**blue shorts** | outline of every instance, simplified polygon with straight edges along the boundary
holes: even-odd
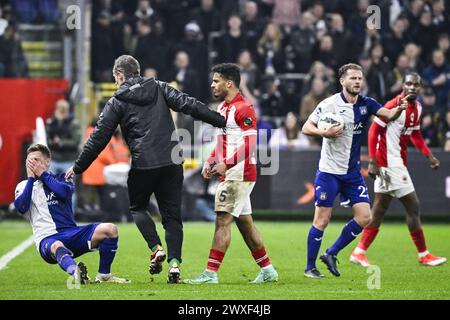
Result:
[[[340,196],[341,205],[348,206],[352,206],[357,203],[364,202],[370,203],[370,200],[367,187],[363,178],[359,172],[354,174],[338,175],[328,173],[317,170],[314,184],[315,190],[315,204],[319,207],[333,207],[334,200],[339,193]]]
[[[53,243],[57,241],[61,241],[67,249],[73,252],[73,257],[75,258],[84,254],[91,251],[90,242],[95,230],[100,223],[96,223],[94,224],[90,224],[85,226],[69,228],[56,234],[47,237],[42,240],[39,245],[39,251],[42,258],[48,263],[52,264],[56,264],[57,262],[55,258],[51,252],[51,247]]]

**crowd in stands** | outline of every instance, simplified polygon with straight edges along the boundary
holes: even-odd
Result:
[[[162,80],[176,83],[179,89],[206,102],[211,102],[208,67],[219,62],[236,62],[242,69],[242,90],[258,109],[262,126],[270,128],[286,128],[292,120],[286,115],[293,114],[297,122],[299,128],[319,101],[340,89],[335,75],[340,65],[350,62],[358,62],[364,67],[366,82],[364,93],[383,104],[401,91],[402,76],[410,70],[422,75],[424,83],[422,103],[425,107],[423,130],[424,136],[431,147],[449,147],[450,89],[450,0],[440,0],[346,1],[294,0],[258,0],[250,1],[228,0],[153,0],[119,1],[100,0],[94,1],[92,37],[92,79],[98,82],[111,81],[111,66],[118,55],[125,53],[134,55],[142,64],[142,69]],[[374,13],[367,8],[376,4],[380,9],[380,28],[367,28],[367,20]],[[300,140],[289,145],[308,146]],[[292,74],[301,74],[301,77],[288,77]],[[318,144],[318,141],[310,140],[310,145]]]
[[[336,76],[338,67],[349,62],[357,62],[363,66],[367,83],[363,93],[376,99],[383,104],[400,92],[403,75],[409,71],[416,71],[422,76],[424,84],[421,101],[425,105],[422,130],[426,140],[431,147],[440,147],[450,151],[450,0],[338,0],[332,1],[312,0],[92,0],[91,47],[91,79],[95,82],[112,82],[111,68],[116,57],[122,54],[132,54],[140,61],[143,75],[174,83],[181,90],[206,102],[212,102],[209,69],[214,63],[234,62],[240,65],[242,72],[241,90],[257,109],[261,128],[286,128],[287,114],[294,114],[299,128],[319,101],[340,90]],[[55,23],[62,15],[57,9],[57,0],[4,0],[0,2],[0,77],[27,77],[26,64],[17,34],[17,23]],[[367,23],[377,11],[367,10],[371,4],[379,7],[379,28],[369,28]],[[310,145],[318,145],[320,141],[310,140]],[[181,123],[182,127],[189,127],[190,123]],[[6,15],[1,8],[9,8]]]

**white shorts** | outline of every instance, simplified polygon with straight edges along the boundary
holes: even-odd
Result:
[[[227,180],[220,183],[217,188],[215,198],[215,212],[226,212],[231,214],[235,217],[239,217],[241,215],[248,215],[252,213],[251,203],[250,199],[250,195],[256,182],[242,181],[237,181]]]
[[[415,191],[415,189],[411,179],[408,171],[406,167],[402,166],[403,167],[383,167],[379,168],[380,174],[376,177],[374,185],[374,189],[375,193],[380,193],[387,194],[393,197],[397,198],[401,198]]]

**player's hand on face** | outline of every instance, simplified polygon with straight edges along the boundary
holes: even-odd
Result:
[[[38,169],[39,164],[34,160],[32,159],[27,159],[26,161],[27,173],[28,171],[28,170],[32,172],[33,173],[35,178],[39,178],[40,175],[38,173],[39,170]]]
[[[439,168],[440,164],[440,161],[432,155],[429,157],[430,163],[430,167],[435,170]]]
[[[212,168],[211,173],[212,174],[216,174],[221,176],[225,175],[225,173],[227,168],[225,163],[222,162],[217,164]]]
[[[335,138],[340,137],[343,133],[343,129],[339,128],[339,126],[338,125],[334,125],[327,129],[322,135],[323,137],[328,138]]]
[[[26,167],[27,177],[30,178],[28,177],[36,178],[36,176],[33,171],[31,167],[28,163],[28,158],[27,160]]]
[[[67,180],[71,180],[74,176],[75,174],[73,170],[73,166],[72,166],[66,171],[65,178]]]
[[[378,167],[374,161],[370,161],[368,167],[368,173],[371,178],[376,179],[376,177],[379,173]]]

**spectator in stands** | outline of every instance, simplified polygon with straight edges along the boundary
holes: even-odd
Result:
[[[423,91],[422,99],[424,111],[430,113],[438,113],[438,109],[436,105],[436,96],[434,92],[430,87],[426,87]]]
[[[300,120],[301,122],[305,122],[320,102],[329,96],[326,85],[322,77],[314,77],[311,86],[311,90],[307,94],[303,96],[299,110]]]
[[[320,78],[324,81],[328,91],[330,91],[336,88],[335,78],[335,74],[333,70],[324,65],[321,61],[316,61],[312,63],[307,76],[303,84],[301,91],[301,95],[302,97],[308,93],[311,90],[312,82],[315,78]]]
[[[210,96],[209,83],[209,77],[208,62],[208,49],[207,45],[203,42],[201,30],[198,24],[194,22],[191,22],[185,25],[185,35],[179,45],[175,46],[176,52],[183,51],[187,53],[189,57],[189,66],[196,71],[198,78],[197,82],[200,88],[200,95],[195,97],[199,99],[207,101]]]
[[[441,50],[444,54],[445,57],[448,62],[450,61],[450,41],[449,34],[445,33],[443,33],[439,35],[438,39],[438,43],[437,48]]]
[[[222,35],[219,40],[218,57],[218,62],[233,62],[237,61],[238,56],[241,51],[247,47],[247,41],[245,33],[242,30],[242,21],[239,15],[233,13],[228,19],[227,25],[228,27],[227,32]]]
[[[65,174],[66,170],[70,168],[77,156],[79,149],[79,145],[81,141],[81,129],[77,120],[70,113],[68,101],[61,99],[56,102],[53,116],[47,120],[46,125],[47,139],[47,143],[52,155],[52,160],[50,168],[50,171],[55,174]],[[72,203],[74,210],[77,206],[76,201],[76,195],[74,191],[72,198]]]
[[[353,43],[353,56],[359,56],[363,51],[366,39],[367,25],[366,25],[369,15],[367,11],[369,4],[369,0],[357,0],[357,12],[352,15],[348,23],[348,28],[352,35]]]
[[[301,9],[301,0],[263,0],[261,1],[267,4],[273,4],[272,17],[272,22],[284,28],[287,27],[287,28],[292,27],[297,24],[300,19]]]
[[[10,24],[4,29],[4,34],[0,36],[0,72],[0,76],[16,78],[22,78],[28,76],[28,64],[22,49],[21,41],[19,36],[14,25]],[[1,75],[2,71],[4,75]]]
[[[424,139],[426,143],[429,147],[437,147],[439,146],[438,137],[438,132],[435,124],[433,120],[433,114],[431,113],[425,113],[422,117],[421,129],[420,129]]]
[[[355,60],[354,56],[353,58],[350,50],[347,49],[351,48],[352,39],[351,34],[345,29],[344,20],[340,14],[332,14],[330,21],[330,29],[329,33],[333,40],[333,46],[335,53],[337,66],[338,64],[340,66]]]
[[[190,67],[190,58],[188,54],[184,51],[180,51],[176,54],[174,64],[174,69],[169,73],[168,82],[175,81],[177,85],[177,89],[191,96],[195,97],[199,97],[201,88],[199,86],[200,84],[198,80],[199,76],[195,70]],[[194,137],[194,119],[187,115],[178,112],[176,122],[178,128],[182,128],[188,130],[191,135],[192,140]]]
[[[161,18],[158,13],[152,6],[152,4],[150,0],[138,0],[137,3],[137,7],[133,17],[134,21],[132,24],[137,27],[137,22],[140,21],[145,20],[153,22],[151,23],[156,23],[156,22],[161,20]]]
[[[396,65],[393,71],[390,75],[391,76],[388,82],[390,86],[389,90],[389,94],[387,95],[386,100],[389,100],[395,96],[399,94],[402,89],[403,79],[406,73],[410,71],[409,64],[409,60],[406,54],[402,53],[398,56],[396,61]]]
[[[114,51],[111,23],[111,14],[106,10],[102,10],[97,16],[93,16],[92,41],[91,53],[92,77],[95,82],[112,82],[111,65],[113,65],[116,55]]]
[[[423,78],[427,83],[433,90],[436,95],[437,100],[436,103],[438,110],[444,110],[447,108],[449,100],[450,84],[450,66],[446,62],[444,54],[441,50],[437,49],[432,52],[432,64],[426,68],[423,72]]]
[[[135,55],[144,70],[148,68],[154,68],[163,80],[167,76],[171,46],[171,42],[161,33],[157,34],[156,28],[152,28],[150,20],[146,19],[137,21],[137,26],[138,36],[136,48],[134,52]],[[154,25],[159,24],[162,29],[162,26],[161,22],[158,22]]]
[[[257,44],[264,30],[265,26],[265,21],[260,17],[257,3],[254,1],[247,1],[244,5],[244,12],[242,16],[242,28],[246,38],[247,38],[247,48],[255,57],[257,50]]]
[[[310,142],[307,136],[303,134],[301,129],[302,127],[294,113],[289,112],[284,120],[281,128],[275,130],[270,140],[270,145],[273,149],[277,147],[282,150],[292,150],[305,149],[310,147]]]
[[[82,174],[82,183],[95,189],[97,196],[95,203],[98,203],[101,210],[105,217],[108,213],[102,210],[105,206],[104,202],[106,198],[105,191],[105,183],[104,170],[106,166],[118,163],[129,163],[130,157],[129,151],[120,133],[120,129],[117,129],[110,141],[103,151],[99,155],[89,168]],[[95,119],[86,129],[86,141],[94,130],[96,121]]]
[[[436,42],[436,30],[432,20],[432,12],[428,10],[423,10],[420,16],[419,24],[415,30],[413,30],[413,41],[420,46],[422,50],[421,57],[424,61],[428,59],[432,50],[435,46]]]
[[[174,81],[177,83],[177,89],[191,96],[196,97],[200,96],[200,89],[198,79],[199,75],[190,65],[190,58],[187,52],[183,51],[176,52],[174,63],[174,69],[170,71],[168,78],[169,82]]]
[[[304,73],[308,71],[313,61],[313,52],[316,41],[314,26],[314,16],[309,11],[302,13],[301,19],[299,19],[299,24],[293,27],[290,33],[287,34],[288,39],[287,40],[286,54],[291,57],[294,64],[294,71],[297,72]]]
[[[391,61],[396,61],[399,54],[403,51],[406,44],[410,42],[410,37],[407,32],[407,23],[404,18],[400,15],[394,22],[391,28],[390,32],[383,36],[382,43],[385,50],[385,53]]]
[[[425,2],[424,0],[411,0],[410,2],[409,0],[409,5],[407,8],[406,14],[410,25],[410,30],[414,30],[418,27],[421,13],[422,12],[424,8]]]
[[[372,61],[370,70],[368,71],[366,80],[369,87],[369,96],[379,101],[383,101],[388,92],[389,88],[387,81],[388,77],[391,72],[391,66],[388,59],[384,54],[383,47],[381,43],[377,43],[370,49],[370,57]]]
[[[315,23],[314,24],[315,29],[316,33],[316,37],[320,39],[323,36],[328,32],[328,29],[324,13],[325,13],[324,8],[323,2],[320,0],[315,0],[312,5],[309,11],[313,14]]]
[[[245,84],[251,95],[256,98],[260,96],[260,89],[259,91],[261,80],[261,75],[259,70],[257,66],[253,61],[251,54],[249,50],[244,50],[239,54],[238,63],[241,70],[241,79]],[[243,94],[248,98],[247,95]]]
[[[444,0],[432,0],[431,3],[433,16],[432,21],[432,23],[436,33],[441,34],[439,33],[448,32],[450,29],[450,24],[448,10],[450,8],[446,8],[446,4],[445,4]]]
[[[282,73],[284,70],[284,54],[282,44],[283,37],[280,28],[277,24],[273,23],[269,23],[266,28],[262,36],[258,42],[258,65],[263,74],[270,76],[274,75],[277,73]]]
[[[409,62],[409,66],[410,70],[420,73],[422,72],[424,67],[423,63],[420,59],[421,53],[421,48],[417,45],[416,44],[411,42],[406,45],[405,48],[404,52],[408,58]]]
[[[72,164],[78,153],[81,139],[81,129],[77,121],[70,113],[70,107],[68,101],[61,99],[56,102],[53,117],[48,119],[46,125],[48,147],[51,151],[52,155],[52,164],[50,170],[56,174],[65,173]]]
[[[192,14],[192,20],[197,22],[199,26],[202,31],[204,41],[207,42],[209,38],[209,34],[212,32],[217,32],[221,30],[221,15],[219,11],[215,7],[215,0],[200,0],[200,8],[194,10]]]
[[[262,94],[260,103],[261,111],[261,116],[276,117],[281,117],[285,114],[283,97],[279,89],[280,83],[278,79],[272,78],[267,78],[264,82],[263,87],[264,85],[264,90]]]
[[[335,51],[333,44],[333,40],[331,36],[327,34],[325,34],[319,39],[318,48],[316,49],[315,58],[322,63],[335,71],[337,71],[338,66]]]

